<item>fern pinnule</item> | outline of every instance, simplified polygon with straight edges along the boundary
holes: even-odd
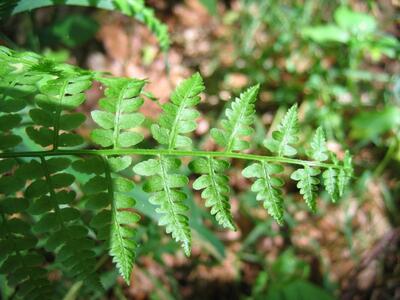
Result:
[[[186,194],[179,190],[188,184],[188,179],[186,176],[177,174],[177,172],[181,163],[179,159],[169,158],[161,155],[156,159],[150,159],[139,163],[134,166],[133,171],[139,175],[151,177],[144,183],[144,190],[151,193],[149,200],[152,204],[157,205],[156,212],[160,214],[159,225],[166,226],[166,232],[171,234],[174,239],[182,244],[185,254],[189,256],[191,251],[191,235],[188,217],[184,214],[188,211],[188,207],[183,202],[186,198]]]
[[[336,169],[330,168],[329,168],[323,172],[322,175],[324,185],[325,189],[330,196],[332,201],[332,202],[336,202],[338,200],[339,196],[339,191],[337,181],[338,174]]]
[[[252,191],[257,193],[257,200],[263,201],[265,207],[270,215],[276,220],[278,224],[283,225],[284,206],[281,188],[284,184],[283,180],[272,175],[275,175],[283,172],[283,167],[278,164],[269,164],[264,161],[254,163],[248,166],[242,171],[242,175],[247,178],[252,178],[250,177],[258,178],[253,184],[251,188]]]
[[[237,151],[241,151],[249,148],[249,142],[244,140],[243,137],[251,135],[254,130],[250,127],[254,122],[255,107],[254,104],[257,99],[257,95],[259,90],[259,85],[256,85],[249,88],[231,103],[231,106],[225,111],[226,119],[221,121],[222,129],[217,129],[213,128],[211,131],[211,136],[219,146],[223,147],[226,152]]]
[[[229,169],[229,163],[224,160],[220,160],[210,157],[206,158],[199,158],[191,162],[189,166],[192,171],[197,174],[202,174],[193,183],[193,188],[196,190],[203,190],[201,195],[205,200],[205,207],[211,207],[211,214],[214,215],[219,224],[224,227],[232,230],[236,230],[232,215],[230,211],[229,194],[230,189],[229,186],[229,178],[224,173]]]
[[[103,147],[124,148],[133,146],[139,143],[143,140],[143,135],[137,132],[129,131],[126,129],[131,129],[142,124],[144,120],[144,116],[137,112],[143,103],[143,99],[140,98],[139,95],[145,83],[143,80],[133,80],[125,78],[105,78],[98,80],[106,86],[105,97],[99,101],[100,107],[104,110],[95,110],[91,112],[92,119],[103,129],[94,129],[91,133],[92,140]]]
[[[327,150],[325,135],[323,130],[322,127],[318,127],[310,144],[311,146],[311,154],[308,156],[313,159],[320,162],[325,161],[328,159],[328,148]]]
[[[286,156],[292,156],[296,155],[297,151],[292,145],[297,143],[299,139],[297,135],[299,130],[298,126],[297,107],[297,103],[288,110],[282,121],[278,127],[277,130],[272,133],[272,137],[264,142],[265,147],[274,153],[281,157]]]
[[[337,177],[337,182],[339,197],[341,197],[344,195],[345,189],[353,175],[352,158],[349,151],[347,150],[346,149],[345,154],[343,160],[343,166],[344,167],[340,168],[339,173]]]
[[[43,266],[44,258],[40,253],[36,251],[38,240],[32,231],[30,226],[26,221],[16,216],[25,214],[29,206],[29,201],[25,198],[15,196],[14,193],[23,188],[26,183],[26,178],[13,176],[5,176],[5,173],[10,172],[13,168],[17,167],[17,161],[13,159],[0,160],[0,193],[3,197],[0,201],[0,255],[1,259],[0,268],[0,273],[7,275],[8,284],[19,287],[16,291],[16,296],[21,298],[38,299],[53,299],[53,287],[47,278],[47,273]]]
[[[47,237],[45,248],[56,253],[56,260],[61,264],[66,275],[76,278],[85,280],[95,288],[101,288],[100,281],[95,273],[96,255],[93,251],[94,242],[88,236],[88,232],[87,228],[79,223],[81,217],[79,210],[70,206],[75,198],[76,193],[66,190],[75,180],[74,176],[65,172],[66,168],[70,166],[70,159],[58,157],[47,159],[41,157],[40,162],[34,161],[28,162],[32,166],[27,166],[28,170],[35,166],[41,170],[31,173],[21,172],[26,179],[32,179],[32,181],[26,188],[24,196],[32,202],[30,210],[32,214],[36,214],[41,216],[38,221],[33,227],[33,232],[38,235],[43,235]]]
[[[162,106],[163,112],[160,117],[159,124],[152,125],[151,130],[154,139],[162,145],[166,145],[170,149],[181,148],[186,149],[191,147],[192,143],[191,139],[184,135],[195,130],[197,126],[196,120],[200,114],[193,107],[200,102],[200,94],[204,89],[203,81],[199,73],[196,73],[180,83],[173,92],[171,96],[171,102]]]
[[[193,189],[204,189],[201,195],[206,201],[205,203],[206,207],[211,207],[211,214],[214,215],[218,223],[224,227],[235,230],[236,229],[230,209],[229,196],[230,191],[228,178],[224,173],[229,167],[229,163],[223,160],[212,158],[204,159],[202,158],[191,162],[192,169],[195,173],[202,174],[193,184]],[[227,152],[243,150],[249,148],[249,143],[242,138],[252,134],[253,130],[251,127],[254,121],[255,107],[254,103],[257,99],[259,84],[249,88],[233,101],[230,106],[225,112],[226,118],[221,121],[222,129],[213,128],[210,133],[215,142]]]
[[[162,215],[158,224],[166,226],[167,233],[171,233],[173,238],[182,244],[185,254],[189,255],[191,251],[191,236],[188,218],[185,214],[188,208],[183,202],[187,196],[181,191],[177,190],[187,185],[189,179],[185,176],[176,174],[180,165],[180,159],[170,158],[159,154],[157,160],[151,159],[136,165],[133,169],[135,173],[145,176],[151,176],[145,183],[144,188],[149,192],[153,193],[149,201],[159,207],[155,210]],[[192,142],[190,138],[184,135],[195,130],[197,126],[196,119],[200,114],[193,107],[200,102],[200,94],[204,88],[203,81],[200,74],[196,73],[189,78],[181,82],[176,88],[171,96],[171,103],[167,103],[162,106],[163,112],[159,120],[159,124],[152,124],[151,131],[153,136],[161,145],[165,145],[170,150],[183,148],[187,149],[192,146]]]
[[[305,201],[312,212],[316,212],[316,197],[317,187],[319,183],[319,179],[314,176],[320,175],[320,170],[307,166],[303,167],[305,168],[298,169],[291,174],[290,178],[294,180],[298,181],[297,186],[300,190],[300,194],[302,194]]]
[[[91,76],[77,72],[57,72],[52,79],[47,80],[38,87],[39,93],[35,96],[35,101],[38,107],[30,110],[29,114],[35,126],[27,126],[26,132],[30,139],[40,146],[45,147],[52,145],[54,151],[60,147],[67,147],[78,146],[84,142],[81,136],[72,132],[67,132],[78,128],[85,120],[85,114],[73,112],[68,112],[80,106],[85,100],[84,92],[91,87]]]

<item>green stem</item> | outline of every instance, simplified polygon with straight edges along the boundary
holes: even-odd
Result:
[[[298,165],[314,167],[327,168],[341,169],[342,166],[334,164],[318,162],[319,161],[310,161],[284,157],[268,156],[231,152],[207,151],[187,151],[163,149],[90,149],[82,149],[62,150],[41,151],[15,152],[6,152],[0,153],[0,158],[32,157],[51,156],[76,155],[76,156],[87,155],[144,155],[155,156],[159,155],[176,156],[203,157],[214,157],[233,158],[246,160],[293,164]]]
[[[391,143],[383,159],[379,164],[373,173],[374,177],[379,177],[385,169],[395,153],[396,148],[397,150],[398,139],[396,138],[394,138]]]
[[[59,134],[60,128],[59,130],[62,107],[63,101],[65,94],[65,93],[68,83],[68,79],[65,79],[63,85],[59,94],[59,101],[55,114],[55,120],[53,128],[53,149],[56,150],[58,149],[59,138]]]

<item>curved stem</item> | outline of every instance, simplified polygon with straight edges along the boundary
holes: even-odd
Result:
[[[76,155],[76,156],[85,155],[144,155],[155,156],[159,155],[176,156],[203,157],[212,157],[233,158],[246,160],[285,163],[313,167],[328,168],[341,169],[342,166],[334,164],[290,158],[285,157],[269,156],[232,152],[208,151],[201,151],[197,150],[193,151],[187,151],[163,149],[81,149],[63,150],[57,149],[59,150],[41,151],[17,152],[6,152],[0,153],[0,158],[30,157],[51,156]]]

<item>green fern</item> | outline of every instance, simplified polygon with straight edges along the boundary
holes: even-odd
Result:
[[[201,194],[202,198],[206,200],[205,205],[207,207],[211,207],[211,214],[215,216],[217,222],[222,226],[233,230],[237,230],[230,211],[229,194],[230,189],[229,186],[229,178],[224,174],[229,168],[230,164],[226,161],[210,157],[206,158],[199,158],[191,162],[189,166],[192,171],[197,174],[203,174],[193,182],[193,188],[196,190],[204,190]]]
[[[185,254],[189,256],[191,251],[191,234],[189,224],[189,218],[184,214],[188,211],[188,207],[183,202],[186,198],[186,194],[177,189],[187,186],[188,182],[188,177],[176,173],[180,165],[180,160],[159,155],[158,159],[150,159],[136,165],[133,169],[137,174],[144,176],[151,176],[144,186],[144,191],[153,193],[149,199],[150,203],[158,206],[156,212],[162,215],[159,221],[159,225],[166,226],[166,232],[171,234],[174,239],[182,244]]]
[[[191,167],[192,171],[198,174],[203,174],[192,184],[195,190],[204,189],[201,195],[206,200],[205,205],[211,208],[211,214],[215,215],[217,222],[222,226],[234,230],[236,229],[230,209],[229,196],[230,191],[228,178],[224,173],[229,167],[229,163],[223,160],[219,160],[210,157],[207,159],[197,159],[191,163]],[[244,150],[249,148],[249,142],[242,139],[252,134],[254,130],[250,127],[253,124],[255,111],[254,104],[259,89],[258,85],[250,88],[233,101],[231,105],[226,111],[226,119],[221,121],[222,129],[212,128],[211,135],[216,143],[223,148],[227,152]]]
[[[94,143],[101,145],[103,147],[124,148],[133,146],[139,143],[143,140],[143,135],[137,132],[127,130],[138,126],[142,124],[144,120],[144,116],[136,111],[143,105],[143,99],[137,97],[140,93],[145,82],[141,80],[131,80],[123,78],[104,78],[98,80],[106,86],[105,94],[106,98],[100,99],[99,104],[103,111],[97,110],[91,112],[92,119],[103,129],[96,129],[91,132],[91,137]]]
[[[293,146],[293,144],[297,143],[299,139],[297,136],[298,132],[297,106],[296,103],[288,110],[277,130],[272,133],[272,138],[266,141],[265,141],[264,145],[272,152],[276,154],[281,157],[286,156],[293,156],[297,154],[297,150]]]
[[[257,193],[257,200],[264,201],[264,206],[268,211],[268,212],[281,226],[283,223],[284,208],[281,188],[284,184],[283,180],[272,175],[275,175],[283,172],[283,167],[278,164],[269,164],[264,161],[258,163],[254,163],[247,167],[242,171],[242,175],[247,178],[252,178],[250,177],[258,178],[256,182],[252,185],[251,190]]]
[[[235,99],[230,108],[226,109],[226,115],[227,119],[225,119],[221,122],[223,129],[211,129],[211,135],[217,144],[224,148],[226,152],[237,151],[241,151],[249,148],[250,145],[248,141],[243,140],[243,137],[252,135],[254,131],[251,126],[253,124],[255,111],[254,103],[257,99],[257,94],[259,89],[259,85],[250,88],[239,96],[241,97]]]
[[[194,106],[200,102],[199,94],[203,91],[204,87],[200,74],[196,73],[190,78],[184,81],[176,88],[171,97],[171,102],[162,106],[163,112],[159,120],[159,124],[154,124],[151,128],[152,136],[162,145],[167,145],[168,149],[183,148],[183,149],[190,148],[192,144],[192,140],[183,134],[189,133],[195,130],[197,126],[196,119],[200,115],[198,111],[192,108]]]
[[[159,219],[159,224],[166,226],[167,233],[171,233],[173,238],[178,242],[181,242],[186,255],[190,255],[191,249],[191,236],[188,218],[184,213],[189,209],[183,202],[186,198],[185,194],[177,189],[186,186],[188,182],[187,176],[175,174],[180,165],[180,160],[176,159],[168,158],[163,155],[159,155],[157,160],[152,159],[138,164],[133,169],[137,174],[145,176],[152,176],[145,184],[145,190],[154,194],[150,199],[151,203],[159,206],[156,211],[164,216]],[[159,124],[155,124],[150,128],[154,138],[162,145],[167,145],[168,149],[172,150],[176,148],[190,148],[192,144],[191,139],[183,134],[189,133],[196,129],[197,125],[195,120],[200,114],[192,107],[201,101],[199,95],[204,88],[203,82],[200,74],[197,73],[188,79],[180,83],[171,96],[171,102],[162,106],[163,113],[160,117]]]
[[[303,168],[299,169],[292,173],[290,178],[294,180],[298,181],[297,187],[299,188],[302,195],[308,206],[312,212],[316,212],[316,200],[318,185],[320,181],[314,177],[320,174],[320,170],[307,166]]]
[[[18,162],[14,159],[4,159],[0,161],[0,172],[2,175],[0,179],[0,191],[2,195],[0,202],[0,214],[1,218],[0,229],[0,260],[1,262],[0,273],[7,275],[9,284],[13,286],[21,286],[16,295],[21,298],[32,299],[51,299],[53,289],[47,278],[47,272],[43,267],[44,257],[36,251],[38,240],[32,231],[28,222],[21,218],[15,217],[18,215],[25,215],[30,205],[27,198],[20,197],[16,197],[15,193],[22,189],[26,184],[26,178],[18,176],[7,176],[13,169],[18,168]]]
[[[131,157],[111,157],[103,156],[103,177],[94,177],[86,184],[90,186],[91,192],[100,193],[107,189],[107,197],[103,193],[102,197],[110,199],[111,209],[104,209],[94,217],[91,224],[98,230],[99,238],[109,242],[110,253],[126,282],[129,283],[135,256],[136,243],[132,240],[136,234],[132,224],[138,222],[140,217],[131,210],[136,202],[133,198],[127,195],[134,187],[133,182],[115,174],[126,169],[131,165]],[[137,112],[144,102],[139,96],[145,82],[141,80],[132,80],[121,78],[101,78],[98,80],[106,86],[105,97],[99,101],[99,105],[105,111],[96,110],[91,113],[93,120],[103,129],[94,129],[91,133],[92,141],[104,147],[112,146],[114,149],[133,146],[143,141],[143,134],[127,130],[141,125],[144,120],[144,116]],[[81,168],[82,172],[86,170],[85,166]]]
[[[169,50],[170,44],[170,40],[167,26],[157,19],[152,8],[146,7],[143,0],[106,0],[96,1],[74,0],[55,1],[53,0],[10,0],[0,5],[0,21],[16,14],[44,7],[58,5],[89,6],[114,11],[118,11],[125,15],[135,18],[142,22],[154,33],[157,38],[161,48],[165,52]]]
[[[204,88],[201,76],[197,73],[177,86],[171,97],[171,102],[162,106],[163,111],[157,123],[151,126],[152,137],[160,144],[159,148],[136,148],[144,139],[139,129],[145,118],[139,111],[144,101],[141,97],[146,81],[137,79],[114,78],[63,64],[57,64],[31,52],[16,52],[0,46],[0,135],[2,139],[0,157],[0,272],[5,273],[9,284],[17,288],[19,297],[32,299],[52,297],[53,285],[47,280],[49,271],[56,265],[68,279],[80,280],[94,289],[102,288],[96,272],[96,263],[102,251],[94,251],[95,243],[106,246],[122,277],[129,283],[137,247],[136,227],[140,217],[135,211],[135,200],[130,196],[135,184],[126,176],[132,168],[132,155],[152,157],[134,164],[133,172],[145,177],[143,187],[159,216],[159,222],[174,239],[182,245],[185,253],[190,254],[192,241],[185,189],[189,187],[189,176],[181,174],[182,157],[191,157],[188,174],[200,174],[193,182],[194,190],[202,190],[201,195],[219,224],[230,229],[236,228],[229,204],[229,183],[230,159],[247,160],[251,162],[242,172],[245,178],[257,178],[251,188],[272,217],[281,225],[284,219],[283,170],[286,165],[300,166],[290,177],[295,180],[308,206],[315,212],[320,170],[324,170],[322,176],[325,188],[335,202],[344,195],[346,186],[353,175],[350,153],[346,152],[342,163],[327,150],[325,137],[322,128],[317,129],[307,154],[310,160],[287,157],[297,154],[298,133],[297,106],[291,107],[277,129],[264,145],[277,156],[242,153],[250,147],[258,86],[252,86],[232,102],[219,129],[211,129],[211,135],[221,151],[192,150],[196,147],[188,135],[196,129],[196,119],[201,114],[194,108],[200,101],[200,95]],[[90,137],[97,147],[91,147],[77,130],[85,120],[85,116],[75,111],[85,100],[85,91],[91,87],[93,81],[101,82],[105,88],[105,96],[99,102],[99,108],[91,113],[92,120],[100,127],[91,130]],[[56,261],[50,264],[41,254],[44,250],[54,255]],[[22,142],[28,139],[34,146]]]
[[[311,142],[311,153],[309,157],[315,160],[320,162],[325,161],[328,159],[328,148],[327,150],[325,135],[323,130],[322,127],[318,127],[316,131],[314,136]]]
[[[322,175],[325,188],[332,200],[332,202],[336,202],[337,201],[339,197],[339,193],[337,181],[338,174],[336,169],[330,168],[328,168],[328,169],[324,171]]]

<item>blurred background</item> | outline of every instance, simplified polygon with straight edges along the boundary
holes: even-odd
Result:
[[[367,0],[191,0],[179,1],[147,0],[146,5],[153,8],[157,17],[168,26],[172,44],[168,52],[161,50],[154,35],[142,24],[122,14],[93,8],[62,6],[43,8],[14,16],[1,23],[0,43],[15,49],[26,49],[45,54],[49,58],[116,75],[148,79],[147,91],[161,103],[167,102],[172,90],[180,80],[199,70],[207,88],[199,108],[203,114],[195,134],[198,147],[211,150],[215,148],[206,134],[210,127],[217,125],[226,104],[243,89],[252,84],[261,83],[261,90],[257,105],[256,134],[251,145],[256,152],[289,106],[299,103],[302,140],[309,139],[313,128],[321,126],[326,130],[329,148],[341,158],[345,148],[349,148],[354,157],[355,176],[350,189],[339,203],[330,203],[327,194],[321,193],[318,202],[318,213],[314,215],[308,212],[293,183],[289,183],[285,193],[286,214],[284,227],[277,225],[250,191],[250,182],[241,177],[239,170],[244,167],[243,162],[235,161],[229,174],[232,191],[231,204],[238,231],[225,231],[218,227],[209,215],[197,193],[190,202],[194,240],[192,257],[186,258],[175,243],[156,225],[153,209],[139,188],[135,193],[139,210],[143,216],[138,235],[141,246],[130,287],[124,284],[109,260],[104,260],[99,266],[107,292],[85,297],[85,288],[72,283],[65,291],[65,299],[381,299],[400,299],[400,85],[399,0]],[[102,89],[94,87],[88,95],[88,100],[82,109],[89,112],[95,108]],[[142,110],[149,119],[156,119],[160,111],[157,101],[147,101]],[[4,298],[5,293],[4,278],[0,278]],[[88,135],[89,129],[82,128],[80,133]]]

